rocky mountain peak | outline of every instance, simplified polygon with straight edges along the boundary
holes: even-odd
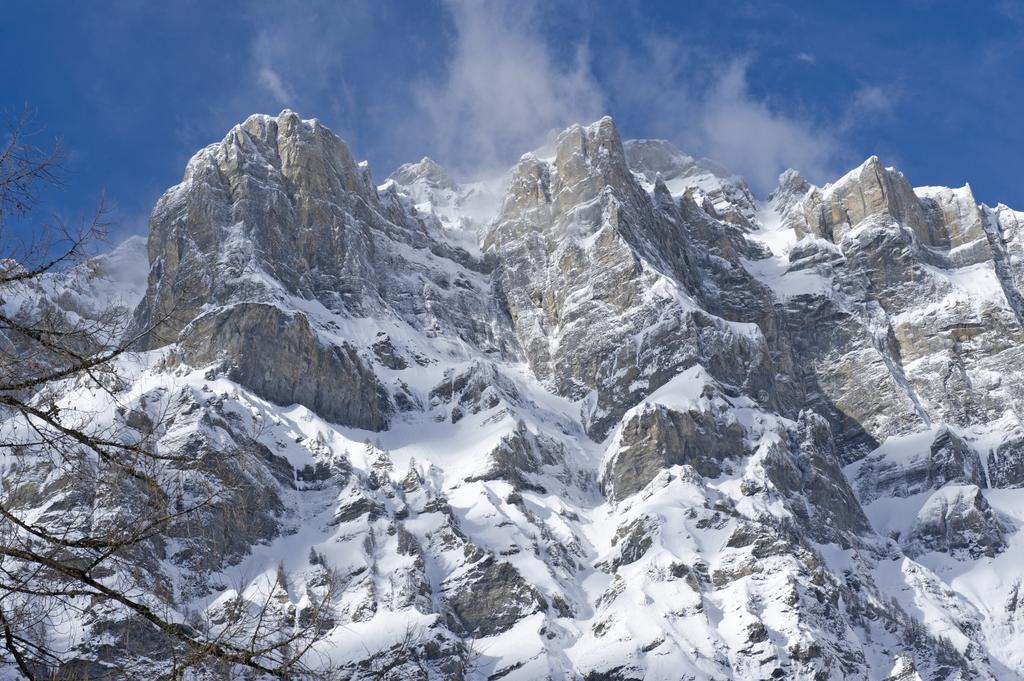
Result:
[[[262,156],[268,152],[279,159],[279,168],[283,176],[310,194],[335,193],[341,191],[359,193],[368,198],[373,186],[366,183],[363,171],[359,168],[345,142],[317,119],[303,120],[293,111],[285,109],[276,118],[258,115],[252,116],[229,133],[240,159]],[[255,143],[263,149],[245,150],[248,143]]]
[[[629,167],[646,189],[651,190],[659,175],[673,196],[679,198],[688,193],[694,202],[706,208],[713,217],[723,219],[749,229],[757,209],[755,196],[742,180],[713,161],[705,158],[697,159],[680,151],[668,140],[626,140],[624,147]]]
[[[585,179],[597,178],[608,186],[622,186],[628,174],[625,152],[617,129],[611,117],[606,116],[587,126],[573,125],[559,134],[555,144],[556,149],[553,165],[563,186],[571,189],[574,184]]]
[[[878,156],[872,156],[835,182],[807,196],[802,204],[808,230],[833,241],[839,243],[852,227],[870,218],[903,224],[910,228],[925,246],[942,246],[948,244],[929,222],[910,184],[897,169],[884,167]]]
[[[954,248],[967,247],[985,238],[982,211],[968,183],[959,188],[931,187],[919,187],[914,190],[917,196],[921,199],[924,210],[930,222],[944,231],[948,239],[949,247]]]
[[[457,185],[450,177],[445,169],[428,157],[425,157],[418,162],[401,165],[389,178],[399,184],[409,186],[420,183],[434,189],[456,189]]]
[[[152,267],[149,289],[137,316],[141,325],[163,320],[149,342],[171,339],[204,308],[244,300],[272,300],[279,288],[302,295],[312,295],[316,289],[339,291],[337,279],[324,273],[337,271],[344,252],[353,255],[348,231],[335,229],[337,213],[347,209],[369,213],[378,211],[379,199],[366,171],[358,167],[344,142],[316,120],[303,120],[287,109],[276,117],[256,115],[230,130],[221,142],[207,147],[191,158],[183,182],[167,191],[157,204],[150,219],[149,252]]]
[[[694,167],[696,160],[691,156],[682,152],[666,140],[649,139],[628,140],[623,144],[629,166],[633,171],[641,174],[650,179],[659,174],[665,179],[672,179]]]
[[[696,343],[696,327],[706,323],[715,328],[722,348],[751,344],[742,354],[749,362],[713,364],[716,376],[742,382],[762,373],[754,346],[764,341],[733,329],[726,320],[713,315],[707,319],[688,302],[693,295],[702,295],[698,263],[708,256],[695,238],[712,240],[725,247],[723,254],[734,259],[743,248],[741,241],[731,241],[713,215],[696,206],[690,215],[665,187],[649,194],[626,164],[625,150],[609,117],[588,126],[574,125],[559,135],[555,159],[548,161],[529,153],[516,165],[502,211],[485,239],[485,246],[496,262],[496,274],[520,342],[535,374],[551,383],[556,392],[579,399],[591,393],[586,426],[591,436],[600,440],[625,411],[694,359],[685,352],[647,354],[645,347],[631,345],[628,339],[650,325],[650,333],[674,335],[678,344]],[[679,316],[680,324],[662,325],[659,320],[670,310]],[[708,290],[723,291],[713,283],[719,273],[706,272]]]
[[[779,177],[777,187],[768,195],[767,200],[772,209],[779,215],[784,215],[795,205],[800,202],[811,188],[810,184],[797,170],[790,168],[783,172]]]

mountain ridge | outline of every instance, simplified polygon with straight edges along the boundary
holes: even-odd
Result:
[[[1016,610],[1007,610],[1024,519],[1022,267],[1022,213],[975,204],[968,189],[917,188],[875,157],[821,189],[788,170],[768,200],[758,201],[740,179],[656,140],[622,142],[611,118],[563,130],[548,157],[526,153],[511,170],[500,206],[486,221],[463,207],[491,190],[457,184],[429,159],[401,167],[381,186],[327,127],[286,110],[277,117],[254,115],[190,159],[183,181],[167,191],[154,208],[148,241],[149,278],[135,313],[135,330],[153,327],[137,360],[126,363],[125,397],[144,411],[175,415],[157,442],[163,452],[196,447],[227,460],[222,479],[194,482],[233,489],[228,505],[258,498],[260,510],[245,526],[214,524],[211,535],[151,549],[149,567],[175,585],[165,607],[216,614],[231,594],[225,575],[288,568],[293,592],[280,607],[298,612],[326,564],[345,577],[334,620],[316,650],[361,679],[390,656],[407,655],[390,678],[538,679],[1017,678],[1024,666],[1013,645],[1024,637]],[[90,631],[120,616],[114,610],[85,627],[68,658],[143,670],[153,662],[94,649]],[[418,633],[413,644],[398,639],[410,626]],[[314,484],[300,471],[323,469]]]

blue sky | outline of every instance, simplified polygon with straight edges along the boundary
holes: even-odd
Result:
[[[428,155],[463,177],[506,167],[555,128],[612,114],[625,137],[664,137],[692,154],[712,157],[746,177],[758,194],[766,194],[780,170],[792,165],[822,184],[874,153],[904,171],[913,184],[972,185],[979,201],[1024,206],[1024,2],[862,2],[516,2],[487,4],[466,0],[431,2],[74,2],[7,0],[0,32],[0,63],[4,64],[0,110],[16,115],[27,101],[36,111],[40,137],[60,135],[69,151],[67,187],[50,203],[65,218],[89,212],[105,189],[122,233],[143,232],[149,210],[163,190],[180,180],[187,158],[253,112],[277,113],[285,106],[322,121],[343,136],[381,181],[399,164]]]

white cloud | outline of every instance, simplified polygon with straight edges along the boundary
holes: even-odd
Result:
[[[635,125],[644,135],[667,138],[688,153],[713,159],[731,171],[744,177],[757,194],[764,195],[775,187],[778,175],[787,168],[796,168],[812,181],[823,182],[835,177],[843,150],[835,131],[798,115],[771,105],[749,92],[747,59],[722,61],[695,54],[683,46],[663,38],[652,37],[645,40],[648,49],[644,54],[621,55],[612,78],[612,87],[623,102],[650,102]]]
[[[287,106],[292,103],[293,96],[283,82],[281,78],[275,70],[269,66],[266,65],[259,68],[257,76],[259,84],[269,92],[280,105]]]
[[[686,152],[714,159],[746,179],[761,196],[773,189],[779,173],[792,166],[818,184],[836,177],[852,156],[842,142],[848,130],[892,110],[894,94],[881,86],[864,86],[852,94],[840,119],[825,122],[802,113],[802,103],[772,98],[752,92],[747,59],[697,52],[676,40],[657,35],[642,36],[640,50],[608,49],[590,54],[585,36],[562,36],[557,44],[545,32],[549,9],[535,1],[482,3],[475,0],[446,0],[452,32],[435,31],[430,40],[443,62],[427,61],[419,73],[404,73],[399,81],[378,80],[373,73],[373,33],[384,25],[370,3],[355,3],[343,11],[330,3],[314,4],[311,11],[296,13],[273,3],[258,4],[253,13],[256,30],[251,48],[253,74],[264,109],[268,101],[295,108],[306,116],[322,116],[355,147],[363,143],[399,162],[413,160],[426,153],[462,176],[505,170],[524,152],[542,145],[550,131],[578,122],[590,122],[607,113],[624,116],[619,122],[629,134],[670,139]],[[815,55],[801,52],[795,58],[813,64]],[[349,77],[361,90],[349,90]]]
[[[816,57],[814,54],[806,52],[801,52],[796,55],[796,60],[812,65],[816,63]]]
[[[836,161],[840,155],[840,144],[833,133],[808,121],[776,110],[751,95],[748,88],[745,62],[735,61],[722,71],[705,99],[696,106],[697,134],[690,133],[691,142],[700,148],[700,152],[718,161],[734,172],[741,173],[756,192],[763,194],[775,187],[779,173],[789,167],[796,168],[812,180],[820,182],[834,174]]]
[[[890,88],[877,85],[863,85],[855,91],[848,115],[852,119],[857,117],[887,115],[891,113],[898,98],[896,93]],[[857,120],[851,120],[850,124],[857,124]]]
[[[353,0],[343,5],[325,0],[310,0],[297,7],[294,3],[269,0],[258,0],[247,4],[245,15],[254,30],[249,49],[249,63],[257,87],[239,93],[239,99],[257,111],[273,114],[272,106],[292,108],[305,117],[320,117],[331,120],[342,134],[352,133],[353,111],[348,76],[354,62],[353,51],[364,47],[374,29],[372,3],[367,0]]]
[[[539,145],[551,129],[563,127],[575,121],[597,119],[603,112],[603,96],[589,69],[589,58],[585,46],[578,48],[570,63],[560,63],[541,37],[534,5],[526,3],[480,3],[473,0],[454,0],[448,4],[456,31],[453,50],[444,75],[439,81],[422,81],[415,87],[415,101],[418,112],[416,123],[420,133],[429,135],[442,160],[461,170],[480,170],[506,167],[522,153]]]

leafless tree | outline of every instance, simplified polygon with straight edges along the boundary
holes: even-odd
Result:
[[[190,517],[222,502],[228,490],[215,488],[199,497],[180,483],[184,474],[218,474],[208,457],[161,452],[157,445],[169,402],[144,410],[127,402],[125,373],[134,343],[149,329],[128,333],[131,310],[115,306],[89,314],[70,313],[44,295],[69,270],[88,266],[90,251],[107,233],[106,211],[101,207],[93,217],[75,226],[58,219],[35,220],[49,191],[61,187],[63,154],[59,143],[36,147],[31,116],[25,115],[11,125],[0,155],[0,596],[0,663],[30,679],[96,678],[103,672],[83,667],[66,645],[68,628],[104,616],[107,622],[119,623],[118,640],[144,651],[151,659],[165,659],[168,679],[184,679],[200,670],[215,678],[231,678],[240,671],[280,679],[311,677],[310,656],[323,631],[336,590],[336,578],[327,570],[301,612],[287,602],[287,575],[282,571],[272,584],[251,584],[237,590],[232,613],[207,614],[188,621],[172,607],[175,589],[159,575],[153,555],[169,528],[186,526]],[[110,678],[131,677],[123,668]]]

